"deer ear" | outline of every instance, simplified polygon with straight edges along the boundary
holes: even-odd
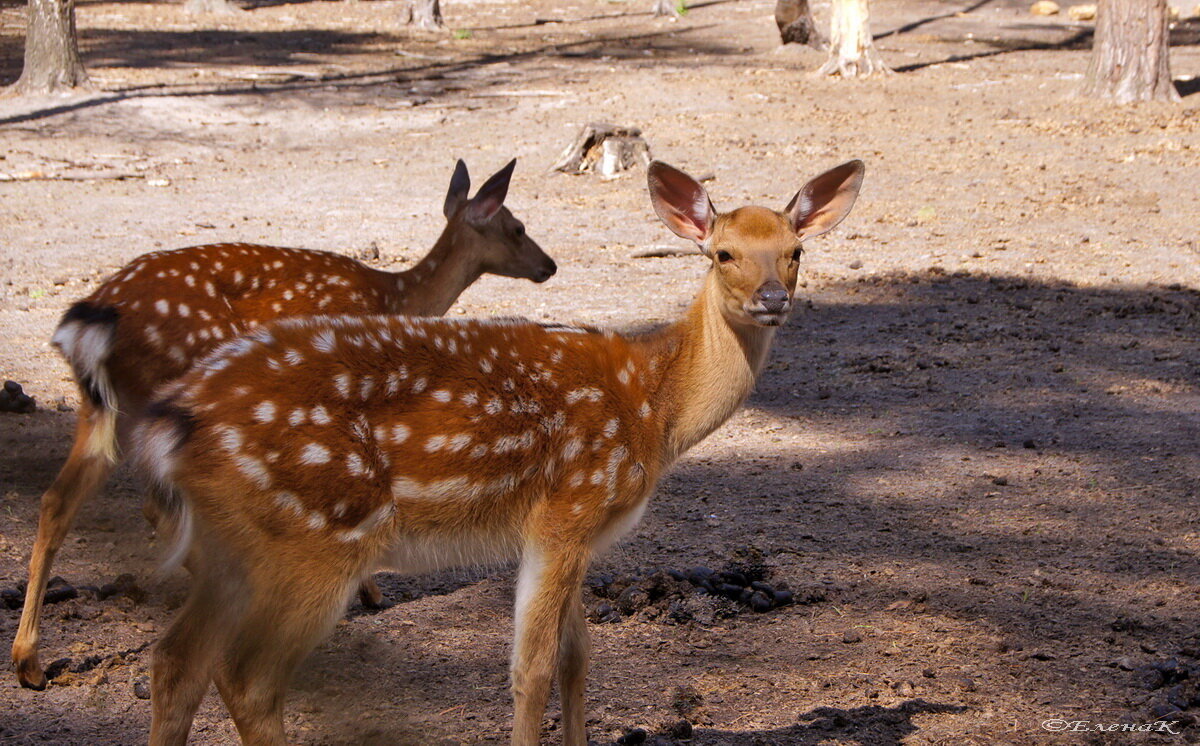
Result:
[[[497,213],[504,203],[513,171],[517,160],[515,158],[485,182],[467,205],[467,221],[477,224],[487,222]]]
[[[444,216],[449,219],[467,202],[470,186],[470,179],[465,161],[459,159],[456,164],[444,203]]]
[[[702,246],[711,234],[716,215],[715,210],[705,189],[695,180],[683,172],[660,161],[654,161],[648,167],[648,181],[652,204],[658,216],[675,234],[693,241]]]
[[[809,181],[793,198],[785,210],[789,217],[793,229],[802,240],[822,235],[833,228],[847,216],[856,200],[861,187],[865,166],[861,160],[853,160],[833,168]]]

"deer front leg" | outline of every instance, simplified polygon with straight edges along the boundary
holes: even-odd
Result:
[[[579,600],[579,590],[588,558],[587,548],[559,545],[550,550],[540,545],[527,546],[522,558],[516,593],[515,640],[511,671],[514,705],[513,746],[537,746],[547,703],[568,619]],[[585,652],[576,646],[577,638],[568,645],[572,660]],[[582,696],[582,686],[572,686]]]

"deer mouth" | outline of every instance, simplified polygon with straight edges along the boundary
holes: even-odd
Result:
[[[760,311],[750,311],[749,315],[759,326],[781,326],[787,319],[788,315],[787,311],[776,312]]]

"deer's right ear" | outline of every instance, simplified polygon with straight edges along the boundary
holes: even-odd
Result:
[[[716,216],[716,212],[706,191],[697,181],[683,172],[660,161],[653,161],[648,168],[648,180],[652,203],[658,216],[675,234],[693,241],[704,248],[704,243],[711,234]]]
[[[465,161],[459,159],[451,179],[444,205],[444,216],[449,219],[467,202],[470,188],[470,179]]]

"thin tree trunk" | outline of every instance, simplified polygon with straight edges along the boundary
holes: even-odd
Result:
[[[27,30],[22,74],[10,90],[15,94],[40,94],[92,87],[79,55],[75,19],[74,0],[29,0]]]
[[[892,72],[882,59],[873,43],[873,38],[870,32],[868,0],[832,0],[831,12],[830,54],[828,59],[817,75],[840,75],[844,77],[866,77],[876,74],[887,74]]]
[[[828,46],[817,28],[810,9],[809,0],[777,0],[775,8],[775,19],[783,44],[795,43],[809,46],[818,50],[825,50]]]
[[[653,16],[666,17],[677,17],[680,15],[674,1],[672,0],[654,0],[652,10]]]
[[[1169,32],[1166,0],[1103,0],[1099,3],[1092,54],[1081,93],[1085,96],[1111,100],[1119,104],[1141,101],[1179,101],[1180,97],[1173,84],[1169,66]]]
[[[421,29],[434,30],[444,29],[444,22],[440,6],[440,0],[410,0],[406,10],[406,17],[405,22],[410,25],[414,25]]]

